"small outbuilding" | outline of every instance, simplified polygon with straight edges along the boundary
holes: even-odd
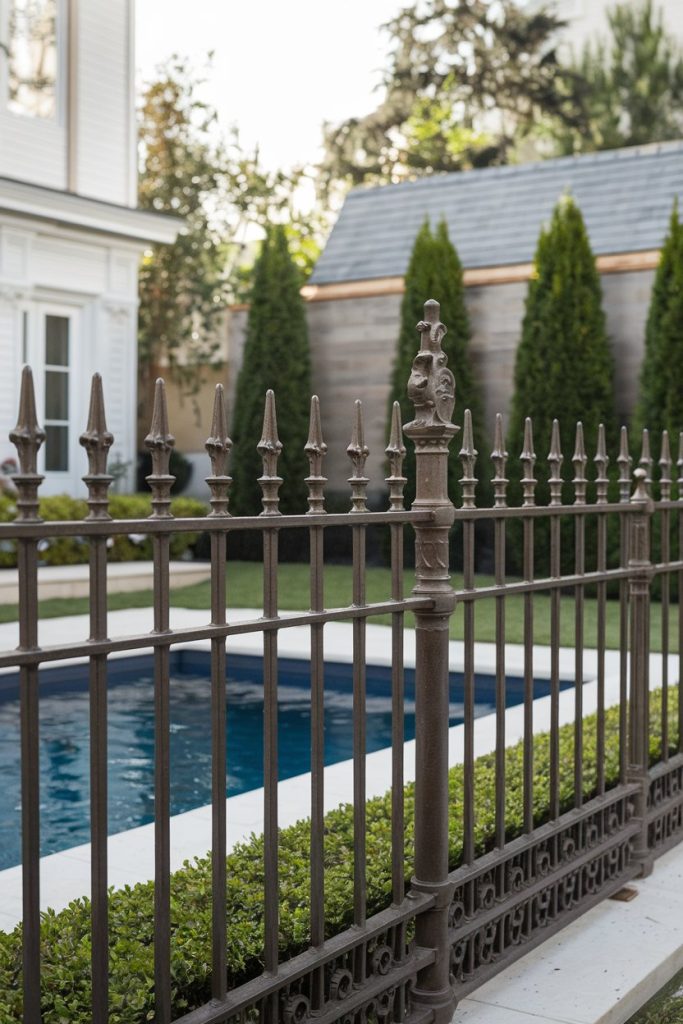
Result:
[[[415,237],[426,216],[434,223],[444,217],[462,262],[472,330],[471,350],[475,368],[483,387],[489,434],[496,411],[507,413],[511,397],[515,353],[520,336],[526,292],[539,232],[563,193],[570,192],[583,213],[601,277],[608,330],[615,358],[615,390],[619,416],[626,422],[635,405],[650,292],[674,199],[683,194],[683,142],[673,142],[534,163],[435,176],[397,185],[357,189],[349,194],[325,249],[304,292],[308,303],[314,386],[320,396],[324,431],[329,453],[326,468],[332,490],[342,489],[350,470],[345,456],[354,398],[363,398],[366,414],[366,440],[372,453],[368,465],[371,490],[378,494],[383,487],[385,435],[390,374],[396,345],[403,280]]]

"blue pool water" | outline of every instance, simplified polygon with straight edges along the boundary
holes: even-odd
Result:
[[[40,722],[41,793],[41,856],[89,841],[89,768],[87,666],[48,667],[41,671]],[[154,729],[152,660],[148,656],[110,661],[108,705],[109,834],[152,822],[154,815]],[[174,651],[171,657],[171,814],[177,814],[211,802],[210,686],[208,652]],[[228,797],[262,786],[262,691],[261,658],[231,655],[228,660],[227,699]],[[20,862],[20,773],[18,677],[0,677],[0,869]],[[291,777],[310,770],[310,687],[308,662],[281,658],[279,665],[279,778]],[[352,757],[352,686],[350,665],[327,664],[325,671],[325,760],[328,765]],[[389,668],[369,667],[367,674],[367,752],[391,745],[391,676]],[[494,679],[489,676],[476,676],[476,715],[491,713],[494,706]],[[414,671],[406,670],[405,739],[414,737]],[[462,721],[462,674],[451,673],[450,724]],[[523,680],[507,678],[508,706],[523,700]],[[535,697],[548,693],[548,681],[535,682]]]

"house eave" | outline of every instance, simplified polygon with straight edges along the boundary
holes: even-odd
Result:
[[[174,242],[184,223],[180,218],[103,201],[73,193],[49,188],[0,176],[0,212],[73,228],[95,232],[142,244],[158,243],[167,244]]]

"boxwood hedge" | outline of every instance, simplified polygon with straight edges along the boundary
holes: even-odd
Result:
[[[149,882],[110,893],[110,1024],[142,1024],[154,1018],[153,973],[153,884]],[[85,1024],[90,1021],[90,908],[88,899],[81,897],[59,913],[49,911],[43,915],[41,936],[43,981],[42,1006],[44,1024]],[[211,942],[211,879],[209,856],[187,863],[172,876],[172,997],[175,1016],[210,999]],[[230,987],[237,985],[262,971],[263,837],[254,836],[234,848],[227,858],[227,896],[228,970]],[[300,821],[280,832],[280,957],[285,960],[306,948],[309,926],[309,821]],[[325,821],[326,923],[328,937],[349,926],[352,918],[353,827],[352,808],[347,804],[327,814]],[[390,794],[367,802],[368,913],[376,913],[391,903]],[[21,925],[11,933],[0,933],[0,1023],[5,1024],[21,1020]],[[494,831],[494,757],[489,755],[478,758],[475,767],[476,848],[479,854],[492,847]],[[509,839],[522,832],[522,748],[520,743],[506,752],[506,815]],[[534,811],[537,824],[546,819],[548,806],[549,750],[548,735],[538,735],[534,742]],[[460,765],[450,771],[450,865],[455,868],[461,860],[463,771]],[[561,728],[561,795],[563,808],[568,809],[573,803],[573,725]],[[596,721],[594,716],[585,719],[584,750],[584,788],[587,799],[594,793],[596,784]],[[618,710],[607,712],[606,777],[611,785],[618,779]],[[412,867],[414,793],[412,784],[405,790],[406,814],[405,849],[407,879]],[[652,694],[651,755],[656,760],[660,720],[660,694]],[[672,691],[670,721],[675,724],[676,694]]]
[[[48,565],[68,565],[88,562],[89,548],[87,541],[79,536],[46,539],[39,544],[40,561]],[[40,500],[40,516],[47,521],[71,521],[84,519],[88,511],[85,501],[73,498],[67,495],[46,496]],[[108,561],[130,561],[152,559],[151,539],[141,534],[131,533],[110,538]],[[135,519],[148,517],[151,512],[151,497],[145,494],[127,495],[112,494],[110,498],[109,509],[113,519]],[[171,510],[175,517],[204,517],[208,507],[199,500],[183,496],[172,499]],[[199,533],[173,534],[171,541],[171,557],[178,558],[198,540]],[[17,563],[15,541],[0,541],[0,567],[15,567]],[[0,495],[0,522],[12,522],[16,515],[16,504],[14,499],[6,495]]]

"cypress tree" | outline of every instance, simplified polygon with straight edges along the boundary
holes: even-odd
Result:
[[[283,513],[300,513],[306,510],[306,486],[304,481],[309,469],[304,450],[308,431],[309,401],[311,386],[310,355],[305,308],[300,293],[300,272],[290,256],[284,226],[278,225],[269,229],[254,269],[250,308],[241,370],[238,377],[232,434],[234,443],[232,469],[231,509],[235,515],[258,514],[261,510],[261,490],[258,484],[262,463],[256,447],[261,437],[266,390],[272,388],[275,393],[279,434],[283,447],[278,466],[278,474],[284,479],[280,491],[280,508]]]
[[[683,429],[683,226],[679,218],[678,206],[676,201],[671,214],[668,233],[664,242],[654,280],[646,325],[644,357],[640,377],[639,398],[634,418],[635,438],[644,426],[648,428],[657,454],[662,429],[668,429],[672,442],[676,443],[679,431]]]
[[[426,219],[416,237],[404,282],[404,293],[401,306],[401,324],[392,376],[386,433],[389,437],[392,405],[397,400],[400,404],[403,424],[414,418],[414,408],[407,396],[406,387],[413,361],[419,346],[416,324],[423,319],[423,307],[426,300],[432,298],[440,302],[440,318],[447,328],[442,346],[456,380],[456,401],[454,420],[462,428],[464,408],[471,408],[476,446],[479,452],[476,472],[480,482],[477,488],[478,504],[487,504],[490,496],[488,457],[483,420],[481,393],[474,376],[468,352],[470,325],[464,298],[463,269],[455,248],[450,240],[446,223],[442,219],[433,234]],[[460,500],[459,480],[463,471],[458,456],[460,435],[452,443],[449,458],[449,495],[456,505]],[[415,495],[415,458],[413,445],[409,444],[404,469],[408,482],[405,489],[406,505],[411,505]]]
[[[553,418],[558,420],[564,457],[563,475],[567,482],[573,475],[571,462],[577,421],[583,422],[586,453],[590,462],[596,452],[598,425],[604,423],[613,468],[617,440],[613,385],[613,361],[608,342],[599,277],[580,210],[569,196],[563,196],[555,208],[549,227],[541,231],[534,261],[534,272],[529,283],[521,340],[517,351],[514,375],[514,389],[507,443],[509,453],[510,503],[519,505],[521,469],[519,455],[522,449],[525,417],[532,417],[534,443],[537,459],[535,474],[539,482],[536,492],[537,503],[544,504],[548,501],[548,462]],[[547,572],[547,520],[536,521],[537,572]],[[519,568],[518,540],[512,530],[511,561]],[[562,501],[573,502],[572,486],[565,482]]]

